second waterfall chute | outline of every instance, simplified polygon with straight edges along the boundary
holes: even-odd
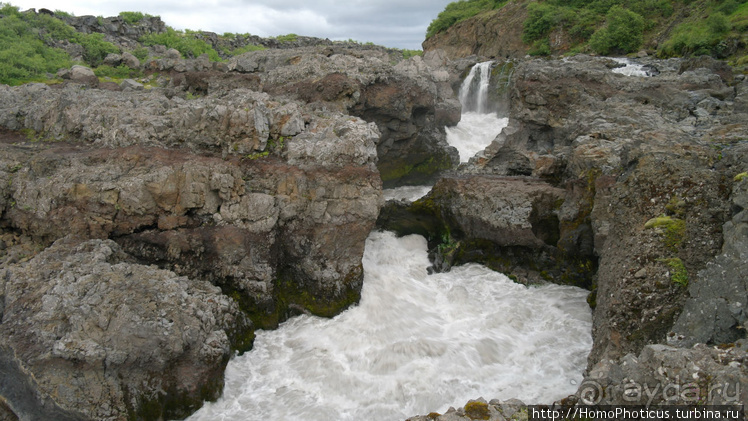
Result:
[[[468,162],[473,156],[487,147],[508,123],[508,119],[500,117],[490,109],[494,108],[489,102],[489,91],[491,84],[492,67],[495,62],[487,61],[475,65],[462,83],[459,94],[459,98],[463,108],[461,121],[456,127],[446,127],[447,142],[458,150],[460,157],[460,162]],[[502,83],[510,76],[502,73]]]

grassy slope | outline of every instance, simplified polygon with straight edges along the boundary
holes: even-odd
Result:
[[[748,18],[748,2],[742,0],[510,0],[511,5],[519,4],[527,9],[528,14],[521,37],[530,54],[541,55],[575,52],[592,52],[600,54],[625,54],[645,49],[662,57],[700,55],[707,54],[719,58],[729,59],[735,64],[747,64],[746,54]],[[456,23],[481,17],[471,17],[468,13],[479,14],[496,8],[496,3],[490,4],[480,0],[462,0],[450,4],[432,23],[427,34],[427,38],[441,32],[446,32]],[[550,44],[549,35],[563,32],[565,41],[562,46]],[[461,11],[457,20],[455,11]],[[640,22],[638,29],[634,22]]]

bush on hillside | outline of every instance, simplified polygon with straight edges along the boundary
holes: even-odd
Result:
[[[154,16],[140,12],[124,11],[119,13],[119,16],[127,23],[133,25],[138,23],[145,18],[149,18]]]
[[[608,12],[606,16],[606,25],[594,33],[590,39],[589,44],[591,49],[600,54],[606,55],[610,53],[628,53],[636,51],[641,45],[643,41],[643,35],[645,27],[645,22],[642,16],[632,11],[626,9],[620,6],[614,6]]]
[[[3,17],[0,21],[0,83],[12,85],[20,84],[31,80],[46,79],[45,73],[54,73],[61,68],[71,67],[72,63],[68,54],[61,50],[47,46],[39,37],[34,29],[23,18],[17,7],[1,4],[0,13]]]
[[[213,47],[205,41],[198,38],[194,32],[185,34],[168,26],[166,31],[162,33],[145,35],[139,41],[143,44],[148,46],[161,45],[178,50],[184,58],[196,58],[203,54],[207,54],[211,61],[221,61],[220,57]]]

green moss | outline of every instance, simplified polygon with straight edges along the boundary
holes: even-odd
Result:
[[[595,287],[588,295],[586,299],[587,302],[590,307],[593,311],[596,307],[597,290]]]
[[[527,421],[528,419],[528,411],[526,407],[525,407],[516,412],[511,416],[510,421]]]
[[[645,223],[645,229],[662,228],[664,235],[664,243],[667,249],[673,252],[677,251],[685,237],[686,228],[686,224],[684,220],[673,218],[664,215],[659,217],[653,218]]]
[[[476,420],[488,420],[490,417],[490,413],[488,405],[486,403],[477,401],[471,401],[464,406],[465,415],[471,419]]]
[[[670,280],[674,283],[684,287],[688,286],[689,279],[688,272],[683,262],[680,258],[675,257],[675,258],[664,259],[660,260],[667,264],[670,268]]]
[[[421,161],[414,164],[403,159],[386,162],[380,162],[378,167],[382,181],[386,183],[395,181],[406,178],[425,179],[440,171],[452,168],[452,162],[446,154],[439,156],[432,155]]]
[[[682,217],[685,213],[686,202],[682,199],[677,196],[673,196],[665,207],[668,214],[673,215],[678,217]]]
[[[746,179],[748,179],[748,172],[744,172],[739,174],[738,174],[734,177],[734,181],[736,182],[740,182]]]
[[[253,153],[249,154],[244,157],[245,159],[254,160],[261,158],[265,158],[265,157],[269,156],[269,152],[270,151],[266,150],[265,151]]]
[[[282,310],[284,318],[287,318],[289,310],[294,306],[300,307],[317,316],[324,317],[333,317],[339,314],[344,310],[360,300],[360,290],[350,287],[341,294],[333,297],[329,296],[317,296],[289,277],[285,276],[278,280],[278,302],[279,310]],[[363,270],[360,266],[359,271],[349,274],[348,279],[342,281],[344,285],[349,286],[354,283],[352,278],[362,276]]]

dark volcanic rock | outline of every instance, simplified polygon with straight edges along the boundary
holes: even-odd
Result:
[[[402,235],[415,233],[427,236],[430,247],[435,253],[434,268],[439,271],[449,270],[450,266],[470,262],[479,262],[510,275],[523,282],[556,279],[560,282],[589,287],[596,264],[591,245],[584,247],[585,241],[591,243],[591,230],[584,232],[577,226],[562,223],[563,212],[570,213],[574,204],[564,205],[565,191],[538,179],[484,175],[446,176],[440,179],[429,194],[413,203],[388,202],[376,223],[382,228],[393,230]]]
[[[739,177],[734,181],[732,194],[733,212],[732,219],[723,226],[724,241],[721,254],[707,264],[689,285],[690,298],[686,301],[683,311],[668,336],[668,343],[676,344],[680,346],[691,346],[696,343],[732,343],[745,336],[745,326],[748,316],[744,307],[748,301],[748,177]]]
[[[568,60],[519,62],[514,68],[509,125],[491,146],[461,169],[464,173],[537,176],[566,189],[564,207],[559,214],[560,224],[574,234],[567,239],[583,248],[589,247],[590,235],[599,263],[596,279],[597,288],[590,301],[596,305],[594,321],[594,345],[590,358],[590,366],[605,358],[618,358],[628,353],[638,353],[645,344],[663,342],[687,299],[685,271],[691,282],[698,282],[696,275],[721,252],[724,225],[730,218],[729,197],[734,174],[745,171],[747,120],[736,92],[742,92],[745,81],[731,87],[728,78],[713,72],[711,61],[706,68],[694,62],[684,68],[678,60],[650,62],[661,72],[652,78],[622,76],[611,71],[616,66],[607,59],[579,56]],[[744,279],[739,270],[726,276]]]

